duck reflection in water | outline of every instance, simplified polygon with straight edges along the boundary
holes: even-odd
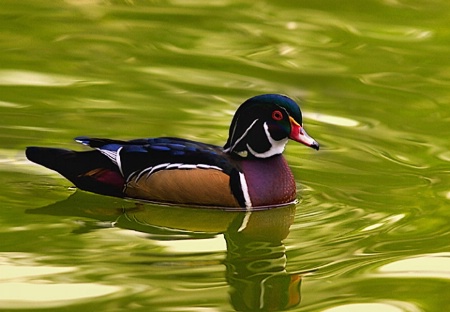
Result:
[[[189,238],[203,238],[209,234],[213,237],[219,233],[224,235],[226,242],[227,250],[225,262],[226,270],[226,278],[229,288],[230,301],[236,311],[276,311],[287,310],[299,304],[301,300],[300,290],[303,272],[289,273],[285,270],[287,261],[285,251],[285,247],[282,242],[287,236],[295,214],[295,204],[288,205],[268,210],[248,212],[228,211],[222,211],[215,209],[196,209],[183,207],[151,205],[146,203],[120,201],[120,205],[128,205],[128,208],[119,208],[115,209],[107,204],[104,197],[96,201],[97,197],[77,190],[72,196],[65,200],[45,207],[26,210],[31,214],[64,215],[86,217],[100,221],[94,224],[86,223],[86,226],[77,230],[78,233],[88,232],[102,227],[106,224],[118,227],[156,235],[152,235],[152,239],[157,239],[164,233],[164,240],[170,240],[170,236],[179,231],[191,234]],[[117,200],[111,202],[111,206],[118,204]],[[174,239],[179,239],[179,235],[175,235]]]

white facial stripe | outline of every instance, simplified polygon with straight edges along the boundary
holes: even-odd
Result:
[[[246,180],[244,174],[241,172],[239,172],[240,181],[245,203],[246,208],[248,211],[251,210],[252,205],[250,197]]]
[[[251,124],[242,135],[237,141],[236,139],[236,142],[231,146],[227,149],[224,151],[227,152],[234,149],[239,142],[246,136],[248,132],[254,125],[259,119],[255,119],[257,120],[254,120]]]
[[[267,123],[264,123],[263,125],[266,136],[271,145],[270,149],[267,151],[263,153],[259,153],[255,151],[247,144],[247,147],[251,154],[259,158],[266,158],[270,157],[274,155],[281,154],[284,150],[285,146],[288,142],[288,138],[282,139],[278,141],[274,140],[270,135],[270,132],[269,132]]]

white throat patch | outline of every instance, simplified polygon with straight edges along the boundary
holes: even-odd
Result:
[[[275,155],[280,154],[283,152],[288,141],[288,138],[285,138],[278,141],[273,139],[270,135],[270,132],[269,132],[267,123],[264,123],[263,125],[266,136],[271,145],[270,149],[267,151],[263,153],[259,153],[255,151],[247,144],[247,147],[251,154],[258,158],[267,158]]]

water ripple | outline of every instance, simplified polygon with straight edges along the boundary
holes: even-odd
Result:
[[[0,107],[9,108],[24,108],[28,106],[26,105],[24,105],[10,102],[0,101]]]
[[[381,303],[377,302],[367,303],[352,303],[340,305],[322,310],[324,312],[362,312],[360,311],[369,312],[377,312],[381,311],[386,312],[416,312],[423,311],[419,307],[407,302],[396,301],[392,301],[389,303]]]
[[[348,31],[354,34],[362,37],[375,39],[380,40],[399,42],[411,42],[427,40],[431,38],[434,34],[433,30],[414,28],[416,27],[401,26],[389,24],[390,25],[383,25],[377,24],[375,28],[373,24],[353,23],[353,27],[345,27]]]
[[[25,253],[0,253],[0,306],[3,308],[27,308],[65,306],[68,301],[90,299],[116,293],[120,291],[121,287],[117,286],[113,286],[97,283],[72,283],[59,281],[49,282],[49,280],[56,277],[60,274],[68,275],[78,270],[74,267],[70,267],[52,266],[40,264],[30,265],[30,259],[37,256]]]
[[[360,122],[356,120],[344,117],[329,115],[317,113],[304,113],[303,115],[308,118],[321,122],[333,125],[341,126],[346,127],[356,127],[360,125]]]
[[[0,86],[25,86],[48,87],[64,87],[82,84],[82,85],[89,84],[87,85],[98,84],[105,84],[109,82],[103,81],[89,81],[89,79],[77,77],[73,77],[66,75],[53,74],[36,72],[32,71],[16,70],[0,70]]]
[[[11,70],[0,70],[0,85],[15,86],[68,86],[73,85],[82,80],[82,79],[67,76],[52,74],[48,74],[29,71]]]

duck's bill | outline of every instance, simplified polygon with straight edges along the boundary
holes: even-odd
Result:
[[[291,139],[314,149],[319,150],[319,146],[318,142],[308,135],[301,125],[300,125],[291,117],[290,116],[291,127],[291,131],[289,137]]]

